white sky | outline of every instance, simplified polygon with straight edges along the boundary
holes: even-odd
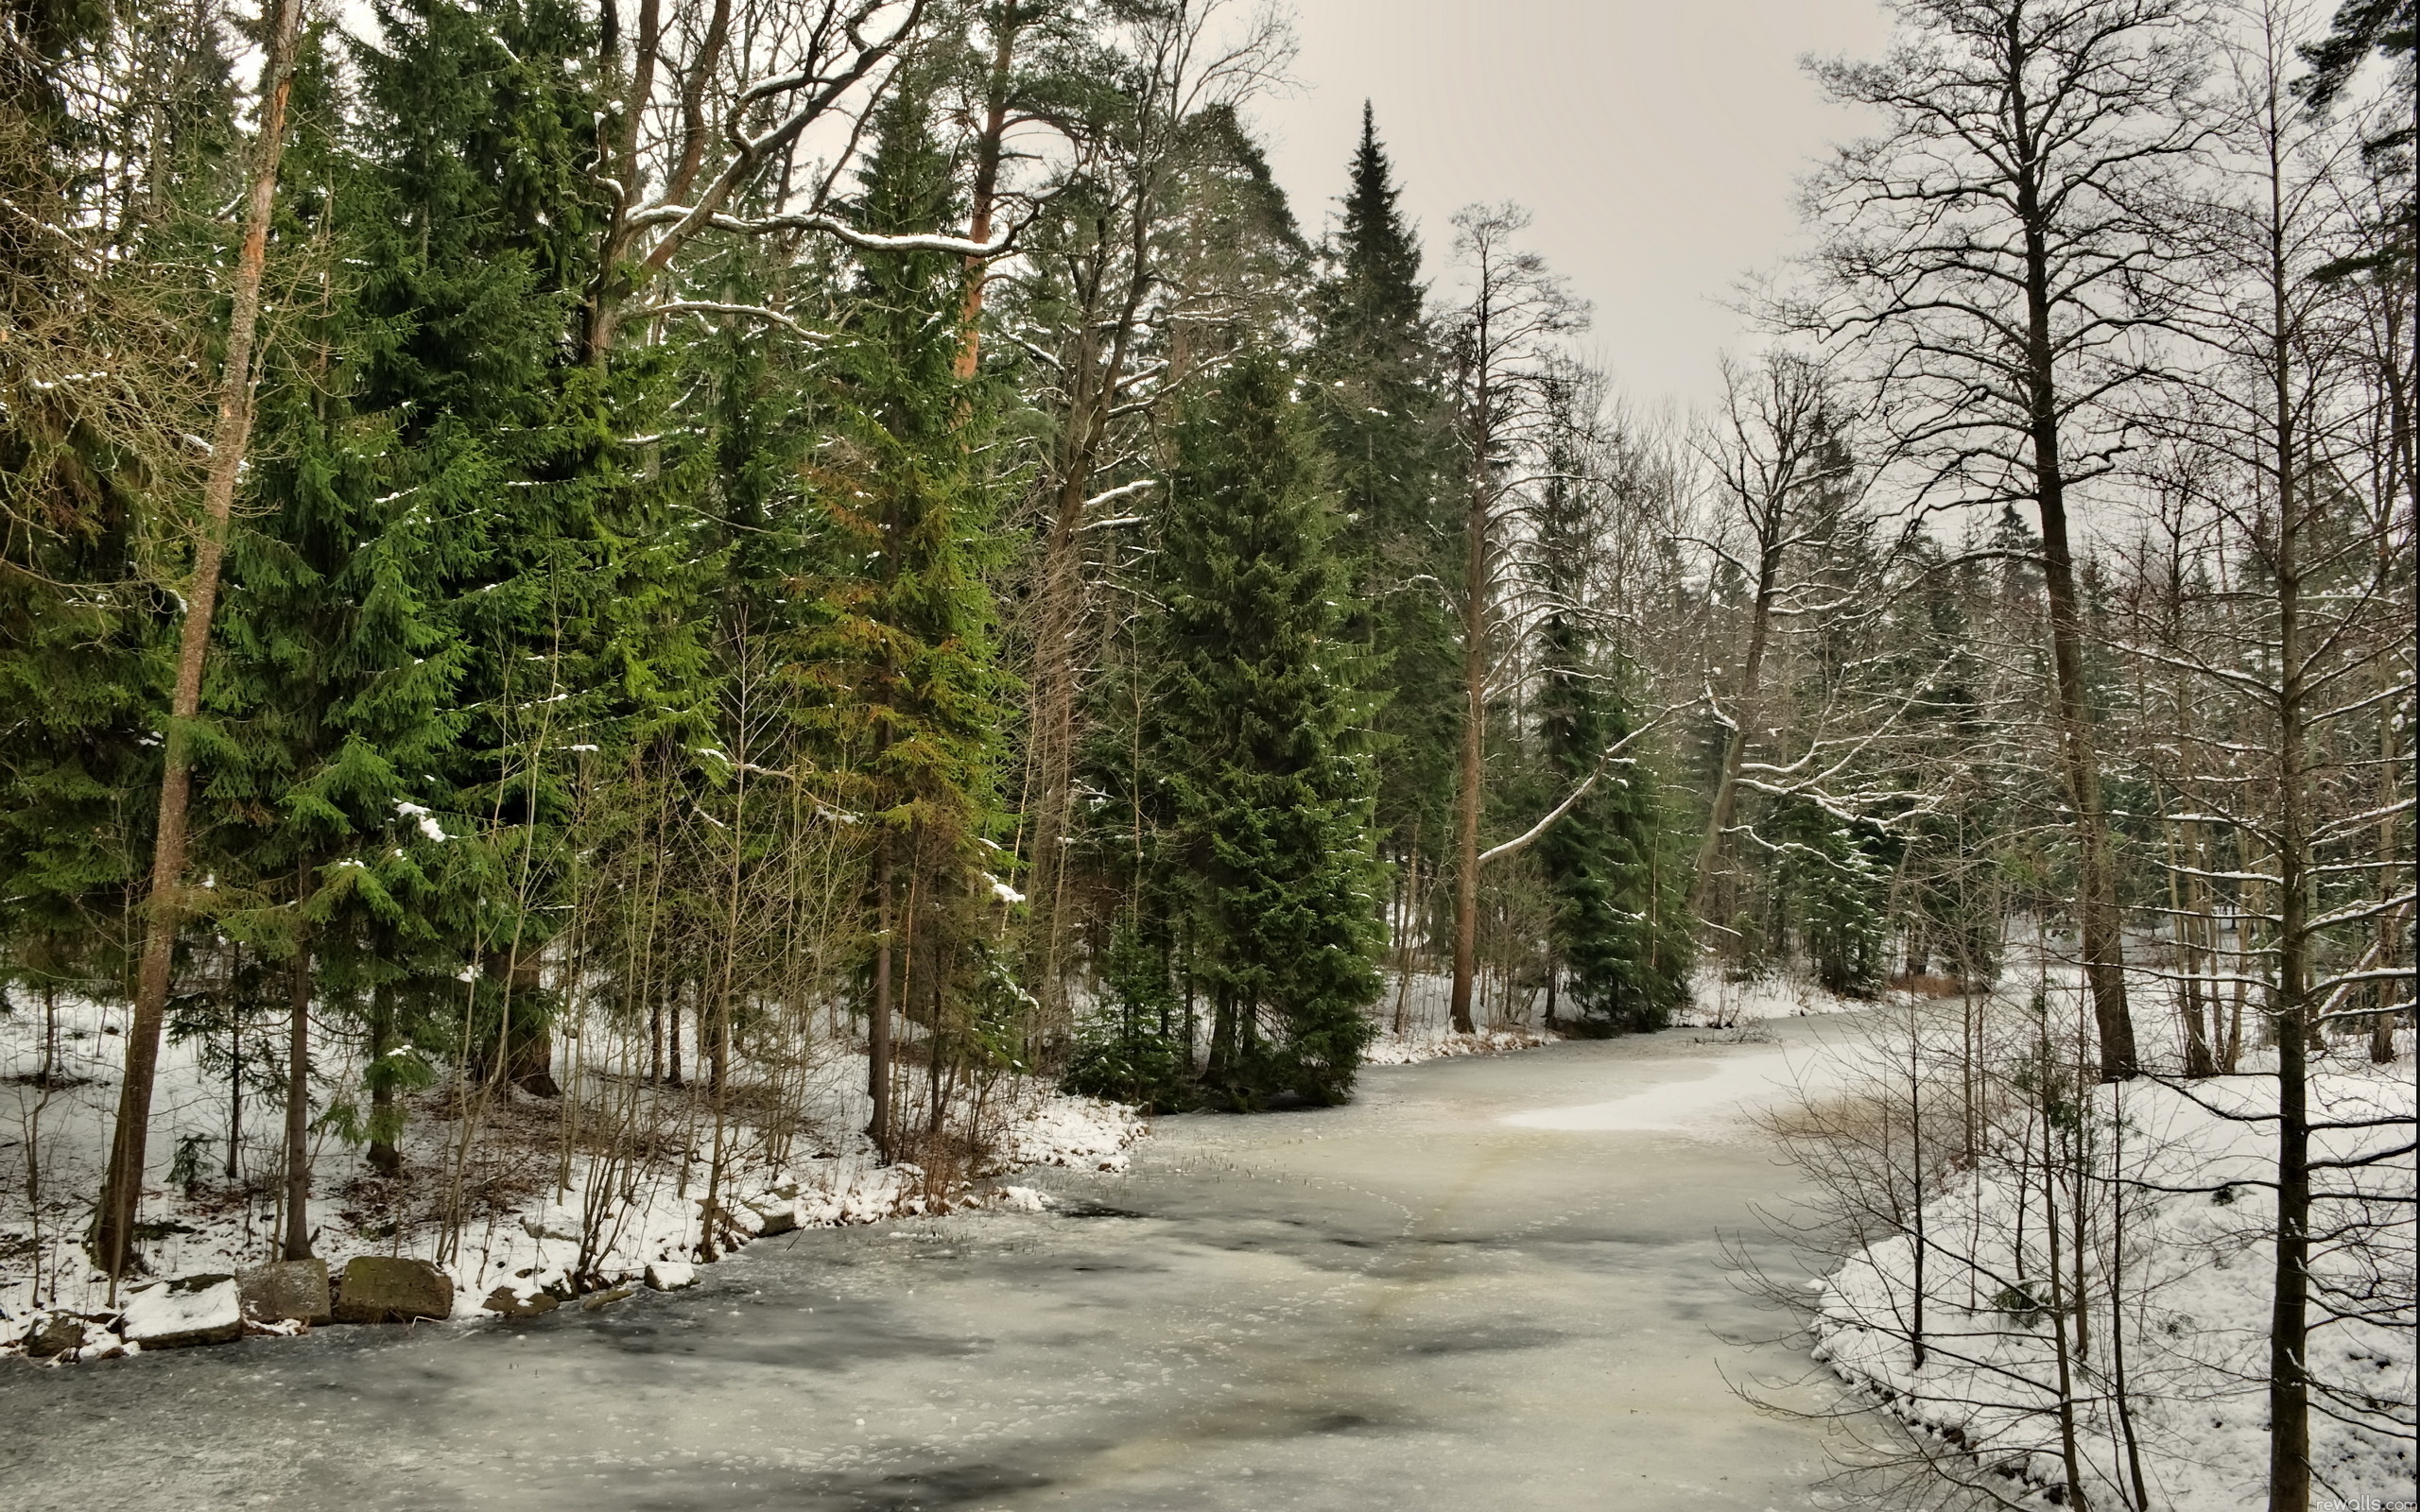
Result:
[[[1794,180],[1830,143],[1856,134],[1857,118],[1825,103],[1797,64],[1802,53],[1872,55],[1889,33],[1879,0],[1297,0],[1297,90],[1253,107],[1276,172],[1310,236],[1332,225],[1367,96],[1421,236],[1431,286],[1447,287],[1452,212],[1470,201],[1515,200],[1535,215],[1529,240],[1596,310],[1583,348],[1634,401],[1697,405],[1714,395],[1716,354],[1747,344],[1742,320],[1723,305],[1743,274],[1772,266],[1797,245]]]

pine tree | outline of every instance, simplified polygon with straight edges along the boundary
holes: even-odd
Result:
[[[1181,427],[1162,555],[1162,694],[1154,712],[1155,764],[1171,795],[1171,865],[1184,878],[1190,972],[1214,1005],[1208,1081],[1236,1106],[1254,1106],[1280,1088],[1320,1104],[1347,1096],[1372,1027],[1363,1010],[1379,989],[1374,961],[1379,939],[1370,838],[1375,772],[1359,735],[1368,704],[1352,681],[1356,660],[1338,635],[1346,591],[1328,549],[1338,528],[1308,424],[1280,361],[1263,351],[1240,353]]]

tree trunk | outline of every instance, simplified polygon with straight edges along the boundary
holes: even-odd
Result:
[[[144,1178],[149,1117],[182,907],[188,836],[192,754],[189,727],[199,713],[205,660],[234,492],[241,474],[253,416],[253,354],[268,232],[272,215],[302,0],[281,0],[265,69],[267,86],[232,293],[232,313],[193,572],[187,588],[164,748],[145,934],[109,1165],[96,1211],[92,1251],[114,1280],[126,1273]]]
[[[2140,1072],[2123,978],[2122,926],[2091,725],[2083,646],[2083,628],[2067,527],[2050,313],[2052,274],[2046,234],[2050,214],[2041,205],[2029,134],[2034,126],[2021,85],[2011,115],[2019,124],[2020,148],[2028,160],[2015,183],[2018,213],[2023,225],[2027,318],[2026,355],[2036,502],[2042,534],[2061,760],[2073,813],[2072,827],[2080,853],[2080,896],[2077,901],[2084,971],[2098,1030],[2100,1074],[2106,1081],[2129,1079]]]
[[[1738,776],[1744,764],[1752,705],[1757,694],[1770,631],[1772,610],[1783,556],[1779,543],[1780,520],[1772,521],[1760,558],[1757,588],[1753,607],[1749,644],[1734,705],[1734,717],[1707,827],[1699,850],[1688,904],[1691,913],[1703,920],[1714,872],[1735,807]]]
[[[1479,832],[1481,819],[1487,676],[1489,501],[1483,447],[1477,457],[1466,526],[1465,576],[1462,611],[1464,717],[1460,752],[1457,801],[1455,925],[1450,1014],[1453,1032],[1474,1033],[1472,1003],[1476,973],[1479,876]]]
[[[228,1182],[234,1182],[239,1177],[239,1152],[242,1125],[242,1092],[243,1047],[241,1040],[242,1019],[231,993],[230,1055],[230,1123],[223,1174]]]
[[[400,1152],[387,1131],[391,1125],[394,1092],[391,1077],[375,1069],[396,1046],[391,987],[382,984],[372,989],[370,1026],[370,1053],[373,1073],[370,1079],[372,1103],[371,1125],[375,1131],[368,1146],[369,1164],[382,1176],[393,1177],[401,1173]]]
[[[312,985],[311,954],[307,945],[299,945],[289,970],[289,1014],[285,1120],[285,1227],[280,1257],[287,1262],[311,1258],[308,1217],[311,1166],[308,1140],[309,1112],[309,1009]]]
[[[2308,1512],[2310,1505],[2308,1322],[2309,1130],[2306,1058],[2314,1028],[2306,996],[2310,954],[2308,840],[2304,795],[2307,692],[2302,660],[2296,437],[2290,375],[2291,356],[2286,303],[2288,282],[2273,94],[2271,130],[2270,284],[2273,347],[2271,364],[2277,534],[2273,577],[2278,617],[2278,957],[2273,1025],[2278,1056],[2277,1211],[2271,1327],[2269,1512]]]
[[[879,841],[875,864],[876,943],[868,1034],[868,1087],[872,1108],[867,1132],[886,1164],[891,1160],[891,1125],[890,1085],[893,945],[892,938],[892,865],[890,837],[887,834]]]
[[[1010,98],[1017,13],[1013,6],[1003,6],[994,13],[995,45],[988,78],[984,126],[977,143],[968,240],[982,244],[991,238]],[[960,306],[961,343],[954,363],[955,375],[962,382],[974,378],[978,369],[980,351],[980,320],[984,304],[989,261],[981,256],[968,256],[965,266],[965,289]]]

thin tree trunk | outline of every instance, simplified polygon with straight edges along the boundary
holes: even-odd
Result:
[[[265,71],[267,84],[232,295],[231,321],[192,576],[187,588],[164,748],[145,936],[109,1164],[96,1211],[92,1252],[115,1281],[126,1273],[143,1185],[149,1117],[179,926],[188,839],[192,752],[189,727],[198,714],[209,636],[234,493],[243,469],[252,421],[253,356],[261,292],[291,83],[293,54],[302,0],[280,0]]]
[[[1459,761],[1457,802],[1455,927],[1450,1013],[1453,1032],[1474,1033],[1472,1001],[1477,967],[1478,917],[1487,677],[1489,498],[1483,455],[1476,461],[1466,529],[1466,558],[1462,613],[1464,713]]]
[[[242,1020],[231,992],[230,1057],[230,1117],[228,1142],[223,1168],[224,1177],[231,1182],[236,1181],[239,1174],[239,1153],[242,1125],[242,1094],[243,1047],[241,1038]]]
[[[2104,1081],[2129,1079],[2140,1071],[2123,977],[2121,924],[2091,723],[2083,648],[2083,628],[2068,532],[2050,309],[2052,272],[2045,231],[2051,214],[2041,203],[2031,132],[2035,126],[2019,70],[2011,117],[2017,125],[2019,152],[2026,162],[2015,185],[2018,213],[2024,228],[2028,382],[2036,503],[2040,519],[2055,687],[2060,756],[2073,812],[2072,827],[2080,854],[2080,896],[2077,902],[2085,974],[2098,1028],[2100,1074]]]
[[[968,240],[986,245],[991,238],[1010,99],[1014,40],[1018,29],[1015,6],[999,7],[993,21],[997,29],[994,51],[987,79],[984,127],[977,141]],[[961,342],[954,363],[955,376],[963,383],[977,372],[980,353],[980,328],[988,274],[988,259],[970,255],[965,262],[965,287],[960,309]]]
[[[2306,993],[2309,950],[2308,844],[2304,800],[2306,691],[2302,654],[2296,442],[2289,366],[2291,354],[2286,308],[2287,274],[2274,103],[2272,98],[2270,255],[2274,467],[2277,496],[2277,546],[2273,573],[2278,612],[2278,959],[2274,1023],[2278,1056],[2279,1101],[2277,1168],[2278,1201],[2270,1346],[2269,1512],[2308,1512],[2310,1504],[2308,1260],[2310,1202],[2307,1057],[2311,1028]]]
[[[890,1107],[891,1012],[893,958],[892,923],[892,865],[890,837],[887,834],[879,840],[875,867],[876,919],[876,946],[868,1034],[868,1086],[872,1108],[867,1132],[886,1164],[891,1160],[891,1110]]]
[[[308,1219],[311,1164],[308,1142],[309,1109],[309,1009],[312,985],[311,954],[307,944],[299,944],[289,970],[289,1014],[285,1120],[285,1223],[280,1258],[288,1261],[310,1259],[310,1228]]]
[[[390,1126],[394,1095],[392,1079],[380,1065],[396,1044],[391,987],[382,984],[372,989],[370,1032],[372,1126],[374,1131],[368,1147],[369,1164],[382,1176],[396,1177],[401,1171],[401,1153],[386,1131]]]
[[[1699,850],[1688,902],[1690,912],[1703,919],[1723,838],[1731,823],[1748,737],[1751,707],[1758,692],[1762,663],[1768,644],[1773,600],[1783,556],[1777,542],[1780,526],[1778,519],[1770,527],[1774,540],[1760,554],[1758,582],[1753,606],[1749,643],[1734,707],[1734,716],[1707,826]]]
[[[682,1041],[682,1011],[679,984],[676,979],[667,1002],[667,1071],[665,1084],[676,1089],[684,1086]]]

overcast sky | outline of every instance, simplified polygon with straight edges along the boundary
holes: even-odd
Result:
[[[1871,55],[1888,33],[1879,0],[1298,0],[1298,90],[1254,107],[1276,171],[1309,235],[1332,226],[1366,96],[1421,234],[1432,287],[1446,287],[1452,212],[1470,201],[1512,199],[1533,212],[1531,243],[1596,310],[1586,350],[1634,400],[1696,405],[1714,392],[1717,352],[1743,344],[1741,320],[1722,304],[1743,274],[1771,266],[1796,245],[1793,182],[1827,143],[1855,133],[1856,118],[1825,103],[1797,63],[1803,53]]]

